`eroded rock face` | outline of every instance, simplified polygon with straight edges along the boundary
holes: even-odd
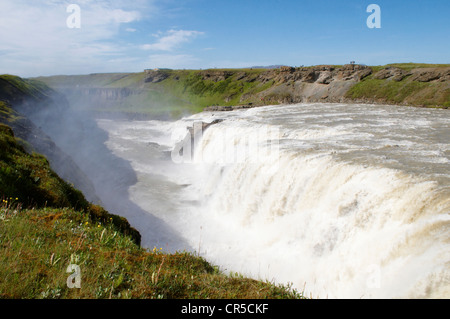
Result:
[[[399,81],[403,80],[403,78],[410,74],[410,73],[399,68],[395,67],[388,67],[376,73],[374,76],[375,79],[383,80],[387,79],[391,79],[395,81]]]
[[[310,83],[329,84],[334,81],[359,81],[371,74],[373,70],[369,67],[361,65],[344,65],[343,67],[339,68],[329,65],[318,65],[320,66],[295,68],[291,67],[282,67],[278,70],[270,70],[260,75],[260,80],[266,82],[272,79],[279,83],[287,83],[291,81],[297,82],[298,81],[306,83]]]
[[[335,70],[336,73],[334,77],[335,79],[345,81],[360,81],[366,77],[372,74],[372,69],[369,67],[361,65],[357,65],[350,64],[346,65],[345,65],[341,68]]]
[[[444,68],[440,69],[434,68],[424,68],[422,69],[416,69],[411,71],[412,77],[411,75],[411,80],[413,81],[424,82],[430,82],[434,81],[441,82],[449,81],[450,79],[450,68]]]
[[[333,75],[331,71],[322,71],[319,76],[316,82],[320,84],[330,84],[333,80]]]
[[[425,82],[444,82],[450,80],[450,68],[422,68],[414,69],[410,71],[406,71],[400,68],[396,67],[388,67],[377,72],[374,76],[375,79],[384,80],[388,79],[396,81],[402,81],[405,77],[410,76],[410,81]]]
[[[153,83],[157,83],[162,81],[169,77],[169,73],[161,70],[156,69],[154,70],[145,70],[146,77],[144,81],[144,82],[148,83],[149,82]]]
[[[215,82],[223,81],[225,80],[234,74],[233,72],[224,70],[206,70],[201,72],[202,80],[209,80]]]

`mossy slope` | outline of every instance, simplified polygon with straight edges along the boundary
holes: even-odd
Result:
[[[174,299],[222,298],[233,299],[237,298],[248,299],[285,299],[302,298],[303,296],[287,287],[237,276],[227,276],[201,258],[185,252],[166,254],[156,247],[151,251],[144,250],[135,244],[130,237],[120,233],[110,221],[94,222],[86,215],[69,208],[53,209],[16,210],[13,203],[4,204],[0,205],[0,294],[0,298],[65,299],[81,298],[86,299],[159,299],[163,298]],[[67,268],[71,263],[80,266],[80,280],[81,288],[70,288],[67,284]]]

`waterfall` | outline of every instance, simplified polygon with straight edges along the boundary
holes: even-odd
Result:
[[[130,197],[148,211],[154,212],[190,243],[190,248],[226,272],[237,272],[257,279],[291,285],[308,296],[323,298],[448,298],[450,294],[450,223],[449,122],[448,113],[416,109],[363,106],[307,104],[303,105],[270,107],[223,113],[201,113],[174,123],[160,125],[159,143],[164,133],[167,149],[172,149],[172,161],[153,165],[151,171],[160,166],[158,172],[173,183],[170,189],[170,210],[158,208],[158,198],[151,201],[133,194],[148,194],[151,188],[158,188],[158,183],[139,183],[132,188]],[[193,141],[183,138],[195,122],[209,123],[218,118],[217,123],[208,127],[193,142],[191,152],[180,155],[177,145]],[[156,129],[155,123],[142,124],[142,132]],[[142,165],[132,160],[132,165],[145,175]],[[171,145],[166,138],[169,134],[174,137]]]
[[[448,187],[442,187],[438,182],[399,170],[365,162],[347,161],[327,149],[301,143],[313,135],[314,141],[351,134],[327,127],[317,131],[306,129],[302,132],[278,129],[271,125],[232,120],[210,126],[196,146],[193,164],[196,168],[196,176],[190,191],[198,195],[200,204],[182,219],[184,225],[198,224],[192,230],[201,232],[200,253],[226,269],[237,271],[261,279],[291,282],[299,289],[316,296],[361,298],[382,297],[436,297],[448,295],[450,274],[448,266],[450,256],[448,231],[450,223],[450,200]],[[199,238],[194,232],[187,237]],[[292,135],[302,136],[293,140]]]

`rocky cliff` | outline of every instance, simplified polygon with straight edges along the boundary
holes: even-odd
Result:
[[[268,70],[263,72],[256,77],[243,72],[238,76],[238,80],[249,81],[258,81],[271,84],[268,88],[259,92],[243,94],[240,99],[241,105],[231,106],[224,105],[207,107],[207,110],[230,110],[245,107],[249,105],[283,104],[309,102],[345,102],[350,103],[354,102],[375,103],[398,104],[425,106],[450,107],[450,67],[403,69],[399,67],[371,67],[351,64],[340,67],[328,65],[296,68],[290,67],[282,67],[276,70]],[[225,76],[220,70],[215,74],[208,71],[207,77],[214,80],[220,80]],[[383,91],[380,86],[385,88],[394,94],[399,93],[402,97],[391,96]],[[364,93],[360,92],[361,88],[365,89]]]
[[[303,67],[301,68],[283,67],[277,72],[273,70],[264,75],[263,81],[268,81],[272,78],[276,84],[264,91],[258,94],[257,98],[260,98],[265,104],[276,103],[291,103],[329,101],[340,101],[351,87],[373,73],[371,67],[356,65],[347,65],[340,67],[328,66],[324,65],[307,68]]]

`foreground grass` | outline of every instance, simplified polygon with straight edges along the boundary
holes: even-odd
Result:
[[[153,299],[166,298],[170,299],[201,298],[261,299],[265,298],[278,299],[303,298],[301,294],[286,287],[236,276],[227,276],[201,258],[185,252],[166,254],[156,247],[151,251],[141,248],[129,237],[122,234],[112,222],[93,222],[88,215],[66,208],[21,209],[15,198],[2,199],[0,207],[0,298],[44,299],[52,298],[70,299],[75,298],[90,299],[119,298]],[[69,288],[67,284],[68,277],[72,274],[66,270],[71,263],[80,266],[80,278],[81,288]]]

